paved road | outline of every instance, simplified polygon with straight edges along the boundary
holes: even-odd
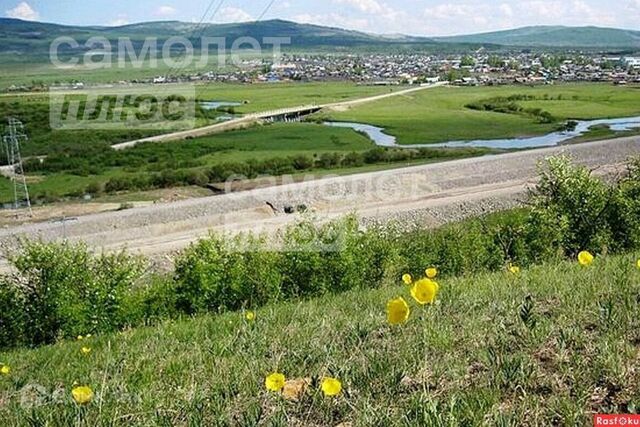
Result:
[[[284,206],[306,204],[320,222],[354,212],[368,220],[383,221],[394,219],[431,226],[458,219],[483,211],[500,209],[518,204],[530,184],[535,182],[537,162],[545,157],[563,152],[572,155],[577,162],[604,174],[618,170],[629,156],[640,154],[640,137],[619,139],[513,153],[341,177],[335,177],[204,198],[155,205],[137,209],[84,216],[67,223],[45,223],[26,225],[0,230],[0,244],[9,248],[21,236],[51,240],[83,241],[96,250],[118,250],[124,248],[158,259],[162,259],[213,230],[233,233],[248,230],[270,233],[299,218],[298,214],[290,215],[283,213]],[[275,206],[275,212],[268,204]]]

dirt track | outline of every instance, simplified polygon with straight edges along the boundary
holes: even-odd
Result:
[[[586,165],[602,175],[617,171],[628,156],[640,154],[640,137],[627,138],[463,160],[341,177],[334,177],[242,192],[156,205],[130,210],[89,215],[67,222],[31,224],[0,230],[0,245],[11,247],[19,236],[56,240],[84,241],[95,250],[114,250],[125,248],[158,259],[165,259],[167,255],[182,248],[212,230],[234,233],[247,230],[271,232],[299,218],[299,214],[288,215],[283,212],[285,206],[307,205],[320,222],[354,212],[368,221],[399,219],[405,223],[432,226],[478,213],[513,206],[520,202],[528,184],[535,182],[537,162],[544,157],[562,152],[570,153],[578,163]],[[0,258],[0,271],[7,263]],[[268,201],[277,211],[268,206]]]

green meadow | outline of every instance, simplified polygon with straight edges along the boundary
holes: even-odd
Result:
[[[530,87],[524,86],[486,87],[469,88],[447,87],[433,89],[362,105],[344,112],[329,112],[328,117],[334,120],[362,122],[385,128],[388,133],[396,136],[401,144],[433,143],[459,140],[507,138],[540,135],[554,131],[567,120],[624,117],[640,115],[640,86],[617,87],[609,84],[557,84],[559,85]],[[498,97],[508,97],[514,95],[534,96],[536,100],[516,101],[524,108],[539,108],[550,113],[556,120],[551,123],[541,123],[531,117],[487,111],[476,111],[465,107],[469,104]]]
[[[76,342],[67,341],[34,350],[19,350],[0,353],[0,362],[10,366],[11,374],[0,378],[0,413],[6,426],[38,425],[333,426],[340,424],[366,427],[373,426],[589,425],[591,413],[637,412],[640,402],[640,375],[638,368],[640,270],[634,265],[637,255],[598,258],[589,269],[573,261],[546,264],[523,271],[517,277],[506,272],[442,279],[436,304],[432,306],[416,306],[399,280],[380,289],[365,289],[298,302],[274,304],[257,310],[255,319],[248,322],[243,311],[165,322],[158,326],[96,336]],[[265,376],[280,371],[288,379],[311,378],[311,386],[295,402],[264,388]],[[411,314],[406,325],[389,326],[385,317],[386,301],[401,295],[410,302]],[[96,395],[93,402],[83,407],[74,404],[70,392],[75,385],[89,385]],[[325,375],[340,379],[344,391],[335,398],[324,397],[318,385]],[[89,355],[82,354],[81,347],[91,348]]]
[[[163,144],[146,144],[117,153],[111,152],[109,145],[157,133],[153,131],[53,131],[49,129],[48,99],[46,94],[0,96],[0,116],[16,116],[25,122],[30,140],[22,146],[24,157],[47,155],[43,166],[34,161],[26,165],[33,197],[46,202],[82,196],[86,191],[99,196],[109,181],[117,181],[112,190],[122,192],[133,192],[167,186],[200,185],[227,179],[221,172],[211,173],[212,167],[251,176],[242,164],[274,159],[281,163],[296,163],[290,159],[298,157],[300,167],[259,168],[258,173],[292,174],[303,171],[347,173],[486,154],[487,150],[452,150],[441,152],[411,154],[408,158],[395,155],[364,161],[361,157],[376,147],[368,138],[349,129],[329,128],[312,123],[274,124],[205,137]],[[501,138],[542,134],[554,131],[571,119],[605,118],[640,115],[640,87],[622,87],[600,84],[568,84],[564,85],[529,87],[519,86],[466,88],[452,87],[436,88],[358,106],[342,112],[331,111],[318,114],[315,118],[363,122],[383,127],[403,144],[423,143],[482,138]],[[349,83],[279,83],[250,85],[228,84],[197,85],[198,100],[239,102],[234,112],[241,114],[306,104],[322,104],[381,94],[402,88],[362,86]],[[467,106],[517,95],[522,99],[513,102],[523,111],[538,110],[549,114],[554,120],[542,123],[539,116],[473,110]],[[606,129],[595,129],[574,142],[634,134],[634,132],[616,133]],[[220,112],[198,111],[198,125],[210,124]],[[4,178],[0,183],[1,201],[11,200]],[[148,183],[162,172],[175,175],[156,183]]]

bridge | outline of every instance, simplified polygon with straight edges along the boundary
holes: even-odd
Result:
[[[449,84],[445,82],[421,85],[420,86],[385,94],[321,105],[307,105],[255,113],[251,113],[235,119],[199,128],[160,135],[112,145],[113,149],[120,150],[130,148],[145,142],[167,142],[205,136],[231,130],[247,128],[259,122],[290,122],[299,121],[305,116],[319,111],[323,109],[339,109],[350,108],[361,104],[398,96],[403,96],[415,92],[438,87]]]
[[[152,142],[167,142],[210,135],[236,129],[241,129],[249,127],[258,122],[293,122],[300,121],[305,116],[319,111],[324,107],[315,105],[302,106],[248,114],[238,118],[215,124],[199,128],[144,138],[119,144],[112,145],[113,149],[120,150],[131,148],[141,143]]]

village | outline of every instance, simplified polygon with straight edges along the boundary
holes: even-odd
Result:
[[[125,84],[134,83],[155,84],[191,82],[261,83],[295,81],[347,81],[368,85],[412,85],[445,81],[457,86],[488,86],[522,84],[527,85],[552,84],[556,82],[608,82],[618,85],[640,82],[640,56],[633,56],[575,53],[534,53],[526,52],[507,54],[487,53],[482,49],[472,54],[452,55],[420,54],[284,54],[277,62],[270,58],[243,60],[238,66],[206,71],[177,74],[170,76],[163,75],[141,79],[123,80],[116,83]],[[38,84],[14,86],[4,89],[8,92],[19,92],[42,89]],[[85,82],[75,81],[69,85],[75,89],[84,89]]]
[[[294,81],[351,81],[363,84],[378,85],[419,84],[444,81],[463,86],[525,84],[551,84],[555,82],[609,82],[619,85],[640,82],[640,56],[541,54],[524,53],[504,55],[489,54],[481,51],[471,55],[386,54],[355,55],[286,54],[276,63],[260,60],[245,61],[237,70],[226,72],[209,72],[171,78],[159,77],[144,82],[162,83],[188,80],[197,81],[240,82],[244,83]]]

